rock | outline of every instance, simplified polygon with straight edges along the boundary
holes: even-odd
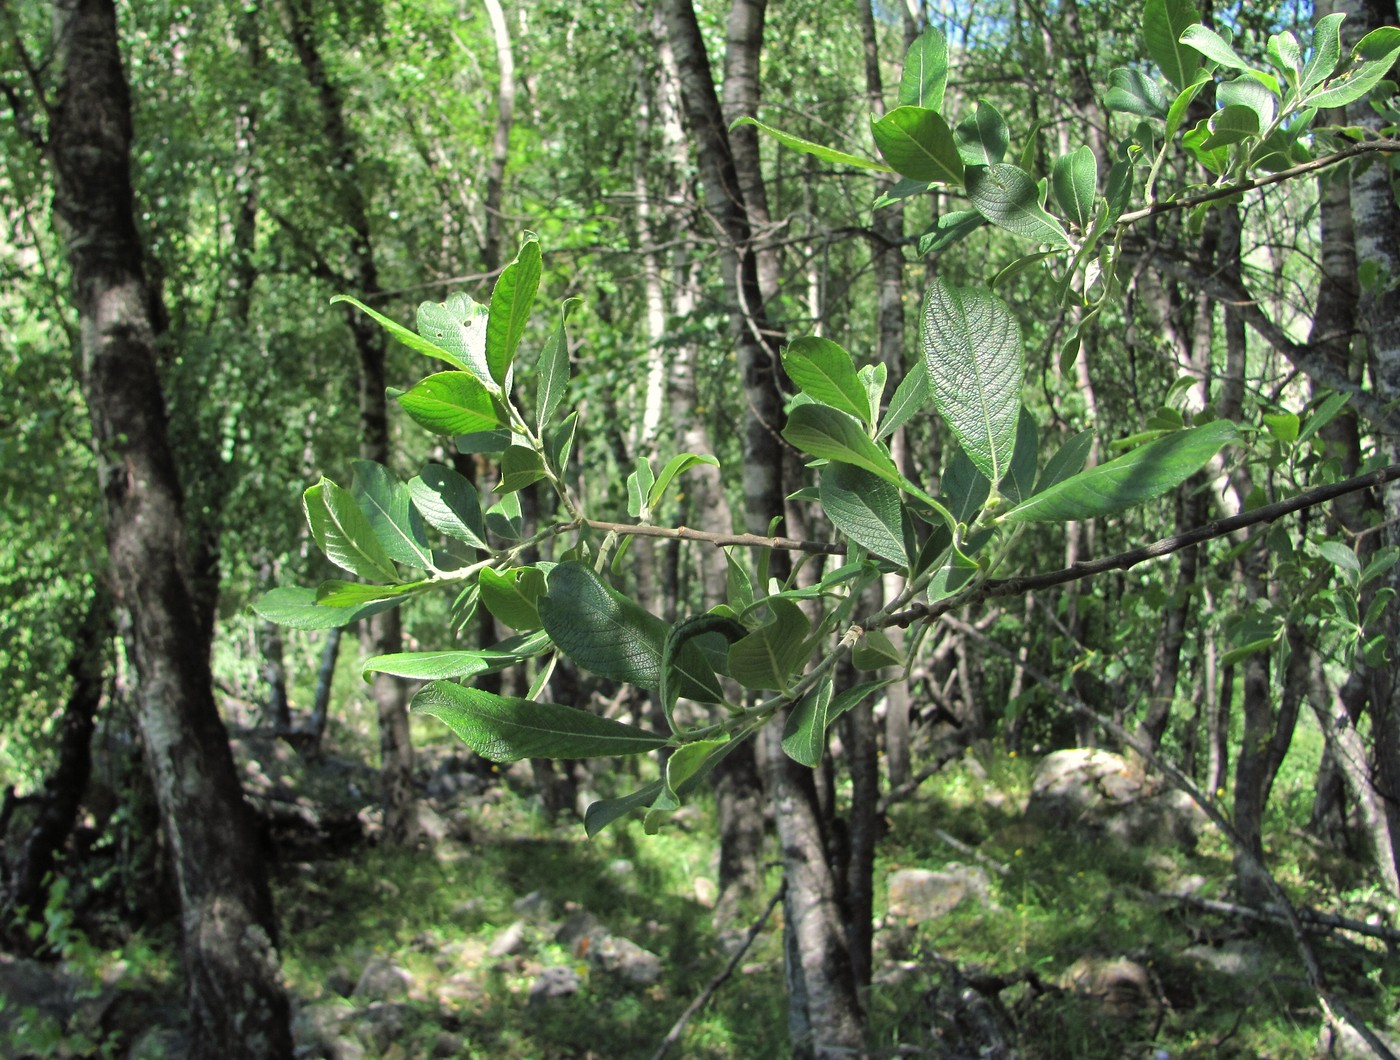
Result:
[[[487,952],[490,958],[498,959],[521,952],[524,948],[525,943],[526,923],[522,920],[517,920],[508,927],[499,933],[493,941]]]
[[[1359,1032],[1348,1024],[1343,1024],[1340,1034],[1336,1033],[1329,1027],[1324,1027],[1318,1043],[1317,1055],[1335,1060],[1370,1060],[1377,1054],[1365,1041]],[[1400,1055],[1400,1040],[1394,1033],[1371,1027],[1369,1028],[1391,1053]]]
[[[450,824],[426,802],[420,800],[417,804],[415,813],[419,831],[423,840],[432,845],[440,844],[453,832]]]
[[[548,905],[548,900],[541,891],[537,890],[528,893],[515,901],[512,907],[514,911],[528,917],[547,915]]]
[[[294,1010],[291,1026],[293,1038],[299,1055],[328,1055],[334,1051],[334,1045],[343,1035],[344,1028],[355,1013],[355,1007],[344,999],[339,997],[298,1006]]]
[[[388,1001],[407,997],[414,983],[412,975],[390,958],[376,955],[367,962],[352,993],[353,997],[374,1001]]]
[[[970,898],[984,905],[991,905],[989,877],[981,867],[950,863],[940,871],[917,869],[898,870],[890,875],[887,882],[887,903],[889,916],[916,921],[936,919],[945,915]]]
[[[578,993],[582,985],[581,977],[573,968],[558,966],[543,969],[530,988],[528,1001],[529,1005],[541,1005],[555,999],[572,995]]]
[[[1151,976],[1143,966],[1134,961],[1123,958],[1112,959],[1082,958],[1073,964],[1063,978],[1063,987],[1097,1000],[1104,1014],[1121,1019],[1129,1019],[1144,1015],[1155,1014],[1162,1002]]]
[[[587,957],[592,964],[635,985],[650,986],[659,981],[663,972],[661,958],[624,937],[605,935],[587,950]]]
[[[417,1013],[412,1005],[401,1002],[382,1002],[373,1004],[362,1010],[354,1023],[356,1034],[372,1056],[383,1057],[392,1044],[407,1037],[408,1031],[417,1020]]]
[[[20,1020],[25,1009],[35,1009],[38,1016],[51,1018],[63,1025],[72,1013],[72,986],[60,970],[50,968],[38,962],[0,954],[0,997],[6,1001],[0,1009],[0,1034],[11,1031],[15,1023]]]
[[[576,956],[583,956],[594,943],[607,936],[608,932],[602,922],[592,914],[586,911],[580,911],[569,916],[557,930],[555,936],[556,942],[571,949]]]
[[[1027,820],[1061,831],[1071,831],[1094,838],[1107,837],[1131,844],[1169,841],[1191,850],[1207,820],[1203,812],[1184,793],[1166,788],[1162,780],[1147,776],[1140,765],[1116,754],[1097,749],[1075,749],[1055,752],[1042,759],[1036,770],[1026,811]]]
[[[1222,975],[1257,980],[1263,978],[1266,970],[1267,953],[1263,946],[1249,940],[1235,939],[1226,941],[1217,947],[1204,944],[1194,945],[1183,951],[1182,956],[1200,966]]]
[[[704,908],[711,909],[715,907],[718,897],[718,888],[716,882],[707,877],[696,877],[693,881],[693,889],[697,903]]]

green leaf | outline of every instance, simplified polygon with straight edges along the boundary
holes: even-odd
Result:
[[[987,101],[979,99],[975,111],[957,125],[954,131],[954,139],[963,162],[967,165],[986,166],[1002,162],[1009,146],[1009,130],[1001,114]]]
[[[587,808],[584,819],[586,834],[591,838],[595,836],[610,824],[634,810],[646,808],[651,805],[661,792],[663,784],[662,780],[658,779],[633,792],[619,797],[594,801]]]
[[[918,243],[918,254],[923,255],[939,252],[956,243],[987,223],[985,218],[975,210],[958,210],[941,214],[935,223],[935,227],[921,236]]]
[[[948,50],[946,38],[942,30],[930,26],[917,38],[906,53],[898,94],[898,103],[939,111],[943,108],[948,68]]]
[[[428,377],[398,397],[399,404],[415,422],[432,432],[443,435],[465,435],[502,426],[505,422],[498,405],[480,381],[469,372],[443,372]]]
[[[668,738],[573,707],[502,696],[440,680],[426,686],[413,698],[412,711],[438,718],[479,755],[494,762],[511,762],[527,758],[555,758],[572,759],[645,753],[665,745]]]
[[[1291,445],[1297,440],[1300,427],[1299,417],[1295,413],[1285,412],[1277,414],[1266,413],[1262,417],[1265,426],[1273,437],[1284,445]]]
[[[407,485],[394,478],[385,467],[373,461],[359,460],[353,463],[352,494],[369,521],[374,533],[392,560],[422,569],[431,570],[433,565],[423,518],[413,507]]]
[[[1223,147],[1227,147],[1251,137],[1257,137],[1260,131],[1258,116],[1252,109],[1242,106],[1229,106],[1215,113],[1210,120],[1211,135],[1200,144],[1203,150],[1210,151]]]
[[[751,125],[790,148],[834,164],[851,166],[863,169],[887,173],[891,171],[889,167],[875,161],[846,153],[782,131],[762,123],[751,117],[741,117],[731,125],[730,129],[745,125]]]
[[[1034,486],[1033,493],[1039,493],[1080,472],[1083,468],[1092,447],[1095,433],[1091,430],[1084,430],[1068,438],[1047,463]]]
[[[883,396],[887,385],[888,369],[884,363],[864,365],[859,369],[857,376],[865,392],[867,411],[865,418],[867,423],[875,424],[879,419]]]
[[[771,621],[731,645],[728,654],[730,675],[747,689],[785,691],[811,651],[806,639],[811,624],[799,607],[790,601],[775,597],[766,603],[773,616]]]
[[[985,505],[990,493],[991,483],[972,461],[963,447],[959,446],[950,459],[941,480],[942,491],[949,510],[959,523],[970,524],[974,521]]]
[[[1098,175],[1097,162],[1092,150],[1086,145],[1056,160],[1052,171],[1051,185],[1056,201],[1066,216],[1082,229],[1087,229],[1093,217]]]
[[[737,614],[746,611],[754,605],[754,594],[752,582],[746,569],[735,560],[727,548],[724,552],[727,568],[726,601]]]
[[[545,477],[543,461],[539,453],[533,449],[522,446],[510,446],[503,453],[501,463],[501,480],[495,488],[497,494],[507,494],[524,488]]]
[[[659,686],[662,651],[669,626],[627,597],[605,584],[589,566],[572,561],[559,564],[548,576],[546,592],[538,600],[539,617],[554,643],[577,664],[599,675],[654,691]]]
[[[1336,79],[1328,81],[1325,88],[1308,96],[1302,103],[1307,106],[1318,109],[1342,107],[1362,98],[1387,76],[1400,56],[1400,30],[1395,27],[1383,27],[1367,34],[1353,52],[1351,62]]]
[[[1021,403],[1020,396],[1025,371],[1020,329],[1006,304],[985,289],[973,287],[959,288],[937,279],[926,291],[922,306],[920,339],[934,403],[962,443],[967,455],[989,481],[998,482],[1007,471],[1014,448]]]
[[[340,608],[352,608],[384,601],[398,602],[404,597],[416,594],[432,583],[426,580],[388,586],[331,579],[321,582],[316,589],[316,601],[318,605]]]
[[[891,666],[902,666],[905,662],[904,653],[897,649],[887,634],[880,630],[868,630],[862,635],[852,651],[852,665],[861,670],[877,670]]]
[[[1109,87],[1103,101],[1110,109],[1143,117],[1159,119],[1166,117],[1168,109],[1167,100],[1158,82],[1142,71],[1132,68],[1116,68],[1110,72],[1108,81]]]
[[[872,132],[881,154],[894,170],[907,177],[924,181],[958,185],[963,182],[964,166],[951,131],[937,111],[903,105],[872,124]]]
[[[444,303],[424,302],[417,309],[417,325],[419,333],[450,355],[441,358],[471,374],[479,381],[490,381],[490,376],[485,351],[488,309],[460,291],[451,295]]]
[[[481,570],[479,580],[482,604],[502,623],[521,632],[539,629],[542,623],[538,607],[539,600],[545,589],[545,578],[537,567],[517,567],[499,571],[488,567]]]
[[[882,440],[892,434],[929,403],[930,397],[927,369],[922,360],[916,360],[911,364],[896,390],[884,415],[876,440]]]
[[[360,667],[366,680],[370,674],[380,672],[415,680],[443,680],[471,678],[501,670],[538,655],[550,646],[549,638],[542,630],[530,634],[511,638],[490,648],[467,651],[411,652],[380,655],[365,660]]]
[[[520,541],[523,536],[523,525],[522,512],[518,493],[509,493],[485,511],[485,519],[488,530],[497,536],[508,541]]]
[[[495,429],[455,436],[453,441],[456,451],[461,454],[476,454],[497,455],[503,452],[512,442],[514,435],[510,429]]]
[[[808,336],[794,339],[782,353],[782,364],[789,377],[802,391],[818,401],[869,422],[869,401],[864,386],[860,381],[851,355],[840,345],[825,338]]]
[[[559,312],[559,321],[544,345],[537,364],[538,390],[536,417],[537,430],[541,432],[550,421],[564,399],[569,386],[570,372],[567,325],[569,314],[583,302],[578,298],[568,298],[561,304]]]
[[[1218,105],[1226,110],[1235,107],[1247,108],[1257,116],[1259,132],[1265,130],[1273,123],[1279,101],[1276,95],[1267,87],[1248,77],[1242,77],[1218,85],[1216,96]]]
[[[1182,34],[1191,26],[1200,22],[1199,12],[1190,0],[1147,0],[1143,9],[1143,40],[1148,54],[1165,76],[1180,89],[1192,81],[1201,64],[1197,51],[1181,43]]]
[[[1341,57],[1340,26],[1346,15],[1340,13],[1328,15],[1319,20],[1314,28],[1311,53],[1302,73],[1301,88],[1304,93],[1309,92],[1333,74]]]
[[[1248,64],[1236,53],[1231,44],[1215,31],[1201,24],[1194,24],[1186,28],[1179,39],[1181,43],[1196,50],[1207,58],[1227,68],[1242,70],[1249,69]]]
[[[823,468],[820,485],[821,503],[833,525],[850,539],[876,555],[907,567],[910,561],[907,539],[909,533],[898,489],[889,483],[858,467],[842,463],[832,463]]]
[[[1071,242],[1061,224],[1040,205],[1039,185],[1029,174],[1015,166],[1004,163],[987,167],[972,167],[967,170],[966,178],[968,198],[982,215],[998,226],[1034,241],[1068,247]]]
[[[877,210],[911,197],[925,193],[936,185],[928,181],[920,181],[907,178],[901,178],[879,195],[872,203],[872,209]]]
[[[313,538],[326,556],[336,565],[363,578],[385,582],[398,582],[398,574],[392,560],[378,540],[369,521],[351,494],[324,476],[320,482],[307,489],[303,496],[304,510]]]
[[[648,495],[655,481],[655,477],[649,459],[645,457],[637,457],[635,470],[628,477],[626,481],[628,493],[628,515],[633,518],[640,518],[644,510],[648,508]]]
[[[403,344],[416,351],[435,359],[444,361],[460,369],[467,369],[468,365],[455,356],[448,350],[436,345],[427,338],[422,337],[352,297],[344,295],[336,295],[330,299],[332,304],[343,302],[354,306],[374,319]]]
[[[789,757],[801,764],[814,768],[820,764],[827,745],[825,732],[836,720],[871,694],[889,683],[885,681],[864,682],[850,688],[833,698],[831,681],[827,677],[789,712],[784,728],[782,747]]]
[[[490,551],[478,494],[472,483],[452,469],[443,465],[431,464],[424,468],[419,477],[409,480],[408,490],[414,504],[427,523],[443,534],[483,551]]]
[[[713,762],[731,751],[731,740],[723,739],[697,741],[681,745],[667,758],[663,785],[645,818],[644,828],[647,834],[656,834],[665,817],[680,808],[683,794],[695,787],[694,782],[713,767]]]
[[[1169,139],[1175,136],[1186,116],[1191,105],[1207,84],[1214,83],[1211,75],[1203,69],[1199,71],[1196,80],[1182,89],[1173,101],[1167,111],[1165,136]]]
[[[1319,554],[1339,569],[1358,576],[1361,572],[1360,562],[1354,550],[1337,541],[1325,541],[1318,546]]]
[[[317,603],[315,588],[287,586],[272,589],[252,604],[252,610],[260,617],[275,624],[301,630],[312,631],[341,627],[397,605],[397,600],[386,600],[354,607],[335,607]]]
[[[886,481],[899,485],[901,481],[899,473],[887,451],[871,439],[858,421],[846,413],[818,404],[805,404],[792,409],[782,435],[786,440],[810,455],[863,467]]]
[[[486,359],[489,370],[489,378],[504,386],[520,340],[524,333],[535,300],[542,269],[541,251],[538,241],[532,236],[527,236],[514,259],[502,272],[496,283],[491,296],[486,336]]]
[[[1031,493],[1036,473],[1039,437],[1038,426],[1030,412],[1023,407],[1019,414],[1015,444],[1009,468],[998,486],[1000,492],[1007,502],[1015,504]]]
[[[663,498],[666,491],[676,477],[693,468],[702,465],[712,466],[718,468],[720,465],[718,459],[710,455],[701,455],[690,453],[682,453],[671,458],[647,493],[648,508],[655,510]]]
[[[1006,513],[1002,518],[1007,522],[1080,520],[1108,515],[1146,502],[1178,486],[1202,467],[1224,446],[1236,438],[1236,428],[1229,421],[1215,421],[1207,425],[1166,435],[1110,461],[1064,480],[1038,493]]]
[[[714,635],[721,637],[730,644],[746,635],[746,630],[739,622],[725,616],[706,614],[676,623],[668,633],[663,648],[660,676],[659,695],[663,710],[672,729],[676,731],[673,714],[675,704],[679,696],[684,675],[688,672],[693,676],[701,669],[696,666],[696,645],[691,643],[697,638]],[[706,665],[701,672],[710,680],[703,700],[713,702],[724,700],[723,691],[713,677],[710,666]]]

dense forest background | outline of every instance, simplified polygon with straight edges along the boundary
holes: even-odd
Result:
[[[1393,1055],[1400,815],[1400,608],[1391,606],[1400,548],[1400,211],[1395,198],[1394,38],[1364,34],[1397,21],[1393,1],[1192,6],[1183,0],[942,3],[651,0],[623,3],[0,0],[0,491],[0,871],[0,1052],[17,1056],[779,1055],[1121,1056]],[[487,762],[409,704],[426,670],[360,663],[400,653],[515,645],[467,682],[504,701],[542,700],[665,732],[676,697],[519,640],[548,622],[523,562],[609,558],[610,584],[668,625],[784,587],[805,653],[842,631],[818,619],[841,554],[868,561],[844,618],[889,617],[826,655],[836,689],[865,688],[827,728],[769,708],[682,805],[612,802],[605,831],[587,808],[696,766],[692,757]],[[985,290],[991,282],[1019,329],[1029,466],[985,511],[966,435],[924,411],[868,442],[955,512],[979,591],[902,597],[937,540],[936,519],[853,530],[836,513],[838,474],[783,424],[819,387],[800,372],[836,343],[889,378],[870,433],[929,355],[927,289]],[[427,363],[362,309],[414,330],[500,303],[538,260],[538,307],[518,328],[518,388],[539,387],[540,467],[467,430],[425,432],[405,395]],[[408,592],[402,607],[334,578],[337,482],[384,538],[370,508],[413,478],[468,488],[493,538],[525,526],[467,595]],[[1104,465],[1144,442],[1226,421],[1236,428],[1156,499],[1104,517],[1025,523],[981,569],[969,540],[1046,478]],[[896,164],[884,116],[914,94],[958,128],[960,152],[1049,178],[1037,205],[994,219],[976,189]],[[1331,39],[1341,88],[1269,134],[1229,124],[1266,106],[1235,70],[1320,70]],[[1179,41],[1194,22],[1228,33],[1240,66]],[[549,552],[562,523],[598,538]],[[947,63],[934,101],[918,64]],[[1094,230],[1101,256],[1065,250]],[[1343,89],[1383,57],[1364,94]]]

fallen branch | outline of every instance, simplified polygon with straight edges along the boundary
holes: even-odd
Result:
[[[730,978],[745,954],[760,933],[774,909],[782,899],[785,892],[785,884],[779,886],[762,913],[750,927],[743,941],[722,970],[709,982],[705,988],[686,1009],[671,1028],[652,1056],[652,1060],[662,1060],[678,1041],[686,1026],[703,1008],[726,981]]]
[[[1277,923],[1287,925],[1288,917],[1283,909],[1270,905],[1254,907],[1186,894],[1149,892],[1150,897],[1179,902],[1210,912],[1247,919]],[[1400,931],[1384,925],[1375,925],[1349,917],[1303,907],[1296,910],[1297,917],[1305,925],[1321,929],[1350,931],[1390,943],[1400,943]]]

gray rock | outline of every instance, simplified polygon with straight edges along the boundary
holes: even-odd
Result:
[[[1318,1043],[1318,1055],[1336,1060],[1372,1060],[1377,1055],[1357,1030],[1348,1024],[1343,1024],[1341,1032],[1336,1034],[1330,1027],[1324,1027]],[[1400,1055],[1400,1041],[1394,1033],[1371,1026],[1369,1028],[1391,1053]]]
[[[892,873],[887,880],[888,914],[893,917],[917,921],[936,919],[945,915],[969,899],[991,906],[989,877],[981,867],[949,863],[943,870],[903,869]]]
[[[559,966],[544,969],[535,980],[529,991],[528,1004],[533,1005],[543,1005],[555,999],[572,995],[578,993],[582,985],[581,977],[573,968]]]
[[[618,936],[604,936],[587,949],[589,963],[638,986],[649,986],[659,981],[662,975],[662,963],[658,956],[628,939]]]
[[[1092,837],[1109,837],[1129,844],[1168,843],[1191,849],[1207,821],[1204,814],[1186,794],[1166,787],[1162,779],[1148,776],[1137,762],[1100,749],[1075,749],[1055,752],[1042,759],[1036,771],[1026,812],[1027,820],[1061,831],[1069,831]]]
[[[1235,939],[1226,941],[1217,947],[1203,944],[1194,945],[1183,951],[1182,956],[1202,967],[1220,974],[1257,981],[1265,976],[1269,956],[1263,946],[1249,940]]]
[[[1064,977],[1063,984],[1066,988],[1096,1000],[1105,1015],[1125,1020],[1141,1016],[1155,1014],[1162,1003],[1160,993],[1147,970],[1135,961],[1123,958],[1110,959],[1082,958],[1072,965]]]
[[[353,997],[374,1001],[388,1001],[406,997],[414,984],[412,974],[390,958],[376,955],[367,962],[352,993]]]
[[[487,952],[489,958],[498,959],[518,953],[524,949],[526,938],[526,923],[522,920],[517,920],[500,932],[493,941]]]
[[[516,912],[528,917],[547,915],[548,905],[548,900],[541,891],[536,890],[528,893],[515,901],[512,907]]]
[[[606,928],[598,918],[586,911],[580,911],[568,917],[555,933],[555,941],[561,945],[568,947],[577,955],[582,955],[594,944],[608,935]]]
[[[371,1055],[382,1056],[394,1042],[403,1039],[417,1019],[417,1014],[412,1005],[400,1002],[383,1002],[370,1005],[360,1013],[354,1024],[356,1034]]]

